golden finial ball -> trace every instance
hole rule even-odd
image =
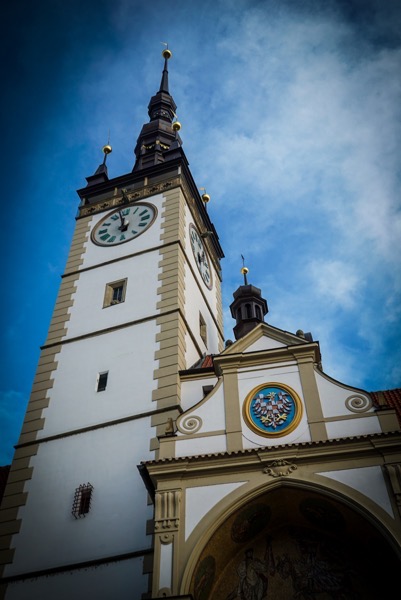
[[[167,48],[162,51],[162,56],[167,60],[171,58],[172,54],[172,52],[168,49]]]
[[[179,121],[175,121],[172,125],[172,127],[173,131],[178,132],[181,128],[181,123]]]
[[[241,269],[241,273],[244,275],[246,275],[249,271],[250,270],[246,267],[242,267]]]
[[[112,148],[109,144],[105,144],[107,145],[103,146],[103,153],[107,155],[111,153],[112,152]]]
[[[202,196],[202,199],[204,203],[208,203],[210,200],[210,196],[206,193],[205,192]]]

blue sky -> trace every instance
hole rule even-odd
[[[108,160],[110,178],[131,171],[134,161],[133,149],[143,123],[147,121],[147,104],[160,85],[163,42],[168,42],[174,56],[169,63],[170,86],[182,127],[180,132],[195,181],[212,197],[208,207],[226,257],[222,260],[226,339],[233,337],[229,308],[233,292],[241,283],[241,253],[245,256],[250,282],[261,288],[269,306],[268,323],[289,331],[308,330],[320,344],[325,372],[344,383],[370,391],[401,386],[401,215],[400,206],[401,150],[401,2],[393,0],[237,0],[103,1],[18,0],[2,14],[3,85],[1,110],[3,149],[1,162],[3,226],[1,239],[4,281],[1,312],[0,465],[12,461],[41,346],[45,339],[73,231],[78,202],[77,190],[103,159],[101,149],[109,136],[113,151]]]

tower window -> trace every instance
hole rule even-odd
[[[205,320],[202,315],[203,314],[199,313],[199,322],[200,334],[201,338],[205,345],[206,347],[207,345],[207,326]]]
[[[98,374],[97,383],[97,392],[105,391],[107,386],[108,374],[108,372],[103,372]]]
[[[255,308],[256,318],[262,321],[262,317],[261,308],[257,305],[255,305]]]
[[[72,513],[75,518],[79,518],[84,517],[89,513],[90,509],[93,487],[90,483],[86,483],[79,486],[75,491]]]
[[[121,302],[123,298],[123,285],[112,288],[113,289],[112,304]]]
[[[103,308],[119,304],[125,301],[127,279],[123,279],[118,281],[107,284],[106,286],[104,298]]]
[[[251,305],[247,303],[245,306],[246,313],[246,317],[249,318],[253,317],[252,316],[252,314]]]

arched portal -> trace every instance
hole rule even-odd
[[[324,495],[318,491],[286,486],[281,486],[264,493],[244,504],[231,514],[211,536],[201,552],[191,576],[189,591],[195,600],[372,600],[391,597],[390,590],[396,589],[399,569],[401,564],[395,549],[376,524],[359,510],[336,497]]]

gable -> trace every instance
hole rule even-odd
[[[222,354],[226,355],[240,352],[244,352],[266,350],[294,345],[307,344],[312,340],[307,340],[303,337],[291,333],[272,326],[265,323],[261,323],[243,337],[226,347]]]

